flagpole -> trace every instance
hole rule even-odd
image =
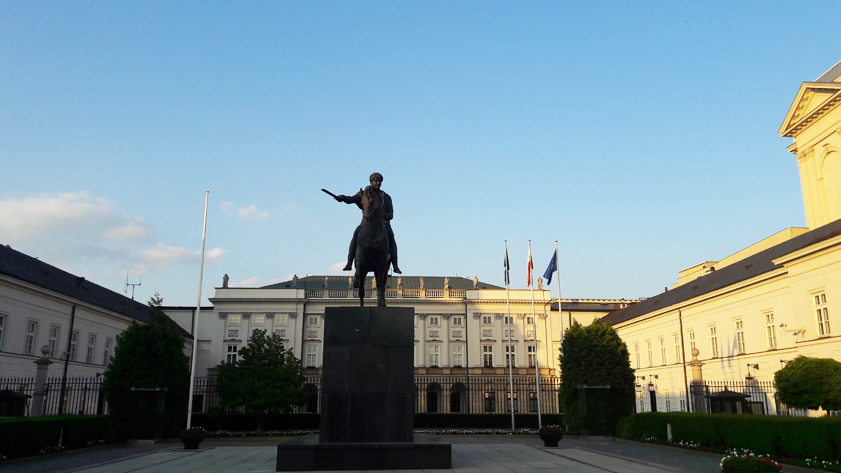
[[[558,287],[558,306],[560,318],[560,333],[561,349],[561,353],[563,353],[564,327],[563,322],[563,317],[561,301],[561,290],[560,273],[560,269],[558,254],[558,241],[556,240],[555,264],[558,274],[557,273]]]
[[[532,319],[533,325],[533,333],[535,353],[535,364],[536,386],[538,421],[539,426],[542,427],[540,396],[539,371],[539,354],[537,346],[536,314],[534,296],[534,285],[532,279],[533,264],[531,250],[531,240],[529,240],[529,253],[528,276],[528,280],[531,290],[531,294],[533,315]]]
[[[506,299],[508,339],[508,352],[509,382],[509,394],[511,418],[511,428],[513,433],[515,430],[515,415],[514,406],[513,383],[512,355],[511,344],[511,330],[510,323],[511,319],[510,306],[509,283],[508,255],[507,252],[507,240],[505,240],[505,265]]]
[[[199,314],[201,307],[201,298],[203,278],[203,268],[205,252],[207,214],[209,195],[209,191],[206,191],[206,196],[202,240],[201,258],[200,269],[200,274],[198,291],[197,306],[193,322],[193,340],[191,364],[188,405],[187,424],[186,429],[190,430],[192,413],[196,362],[198,338],[197,340]]]

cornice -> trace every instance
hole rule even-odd
[[[784,265],[817,253],[827,249],[841,244],[841,235],[837,236],[809,246],[800,250],[787,254],[773,260],[771,261],[775,264],[780,265]]]

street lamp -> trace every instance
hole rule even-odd
[[[650,375],[650,380],[648,386],[649,393],[650,392],[655,392],[655,386],[653,382],[653,379],[658,379],[659,381],[659,376],[657,375]]]
[[[755,371],[759,369],[759,363],[753,364],[748,363],[747,365],[748,369],[748,373],[746,377],[746,382],[750,382],[754,380],[755,378],[751,375],[750,371],[752,367]]]

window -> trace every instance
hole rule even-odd
[[[464,366],[463,357],[464,357],[463,352],[463,345],[453,345],[452,348],[453,362],[453,366],[461,367]]]
[[[511,392],[509,391],[507,392],[506,393],[506,411],[510,413],[511,411]],[[514,412],[517,413],[518,411],[518,392],[515,391],[514,394],[513,398],[513,402]]]
[[[814,307],[816,312],[818,327],[818,332],[820,336],[826,336],[831,334],[828,310],[825,293],[814,294]]]
[[[486,325],[492,324],[492,316],[482,316],[482,323]]]
[[[678,335],[674,335],[673,338],[675,354],[675,359],[677,364],[678,363],[682,362],[682,352],[681,347],[680,338]]]
[[[87,346],[86,361],[88,363],[93,363],[94,353],[96,342],[96,338],[97,338],[96,334],[89,334],[88,347]]]
[[[451,320],[452,320],[452,325],[455,326],[462,326],[462,317],[458,316],[454,316]]]
[[[108,338],[107,337],[104,344],[103,361],[103,365],[108,365],[110,361],[110,355],[112,343],[112,339]]]
[[[316,345],[308,345],[306,352],[306,363],[307,367],[313,367],[317,366],[317,362],[318,346]]]
[[[527,316],[526,319],[526,324],[529,325],[533,325],[534,321],[533,317],[531,316]]]
[[[514,346],[507,346],[506,344],[505,348],[506,354],[506,367],[509,366],[509,360],[510,362],[510,366],[512,367],[516,367],[515,348]]]
[[[276,324],[279,325],[287,325],[288,321],[287,316],[288,318],[287,314],[280,314],[276,316]]]
[[[36,321],[28,321],[27,327],[27,331],[25,337],[25,344],[24,353],[28,355],[32,355],[36,341],[36,339],[38,324]]]
[[[640,368],[640,361],[639,344],[635,342],[634,346],[635,354],[636,368]]]
[[[765,316],[766,340],[768,349],[776,349],[776,339],[774,319],[774,313],[766,313]]]
[[[711,350],[711,357],[716,359],[719,355],[719,351],[717,339],[717,334],[715,325],[714,326],[709,327],[710,340]]]
[[[736,337],[738,353],[743,355],[745,352],[745,344],[743,326],[743,321],[738,319],[735,323]]]
[[[493,367],[493,345],[483,345],[483,361],[485,367]]]
[[[529,402],[530,412],[538,412],[537,392],[533,391],[529,393]]]
[[[230,364],[235,363],[237,362],[238,345],[227,345],[227,350],[226,363]]]
[[[646,341],[648,358],[648,365],[649,367],[653,366],[653,359],[652,344],[650,341]]]
[[[429,345],[429,366],[435,366],[435,367],[439,366],[439,360],[440,346],[436,345]]]
[[[663,365],[667,364],[666,355],[666,349],[665,342],[664,338],[660,338],[659,340],[661,359],[661,364]]]
[[[685,398],[685,394],[683,390],[678,392],[679,398],[680,412],[685,412],[686,408]]]
[[[440,321],[438,316],[430,316],[429,319],[429,325],[432,326],[438,326],[440,325]]]
[[[58,342],[60,333],[60,327],[57,325],[52,325],[50,329],[49,340],[48,347],[49,345],[49,358],[56,358]]]
[[[515,323],[514,317],[504,316],[503,321],[503,322],[506,326],[510,324],[514,325]]]
[[[645,401],[641,399],[640,402],[640,408],[639,412],[645,412]]]
[[[68,355],[69,359],[76,362],[77,356],[77,345],[78,341],[79,333],[78,331],[73,331],[71,335],[70,347]]]
[[[308,319],[308,326],[318,326],[319,319],[318,316],[309,316]]]
[[[669,393],[667,390],[664,394],[665,396],[665,400],[666,412],[671,412],[671,402],[670,398]]]
[[[529,366],[530,368],[534,368],[536,366],[535,349],[534,345],[528,345],[527,348],[527,355]]]
[[[3,341],[3,332],[4,334],[6,316],[1,314],[0,315],[0,349],[2,349]]]
[[[695,349],[696,347],[695,336],[694,331],[690,331],[688,332],[690,343],[690,349]]]
[[[484,404],[485,412],[490,413],[495,412],[495,391],[484,391]]]
[[[264,321],[264,316],[262,315],[256,315],[252,316],[252,324],[255,325],[263,325]]]
[[[230,315],[229,318],[229,325],[239,325],[240,323],[240,315]]]

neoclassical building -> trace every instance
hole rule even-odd
[[[549,290],[534,290],[534,310],[530,290],[510,290],[510,320],[507,312],[505,288],[462,277],[403,276],[389,278],[386,296],[388,306],[415,308],[415,374],[419,390],[419,411],[446,412],[465,412],[470,402],[472,411],[504,412],[506,395],[494,383],[508,383],[508,357],[512,357],[514,384],[523,385],[534,383],[538,364],[540,378],[550,385],[557,384],[562,317],[565,328],[571,320],[591,321],[631,302],[622,300],[562,300],[562,315],[556,299],[551,299]],[[325,307],[358,306],[358,291],[352,288],[348,276],[308,276],[264,287],[217,287],[212,298],[213,309],[200,311],[197,335],[197,377],[213,376],[215,367],[224,362],[233,362],[253,331],[260,328],[278,334],[301,361],[304,374],[313,381],[320,377],[323,350],[322,343]],[[188,330],[193,308],[169,307],[165,312]],[[366,305],[375,305],[376,291],[369,276],[364,286]],[[523,409],[535,408],[524,401],[536,389],[522,395]],[[473,386],[480,379],[495,386],[491,388]],[[543,396],[548,404],[555,395],[547,389]],[[468,402],[468,395],[476,398]]]
[[[686,410],[693,372],[708,381],[741,382],[756,385],[773,381],[774,372],[799,355],[841,359],[841,327],[838,320],[841,298],[841,62],[814,81],[802,83],[778,133],[794,139],[788,148],[797,158],[808,228],[788,228],[722,260],[704,262],[680,272],[678,282],[668,291],[607,315],[604,320],[611,323],[628,346],[632,365],[642,381],[637,410]],[[773,389],[765,394],[753,394],[746,402],[761,403],[761,411],[775,412],[782,407],[773,398]],[[697,349],[698,355],[693,361],[692,349]]]

